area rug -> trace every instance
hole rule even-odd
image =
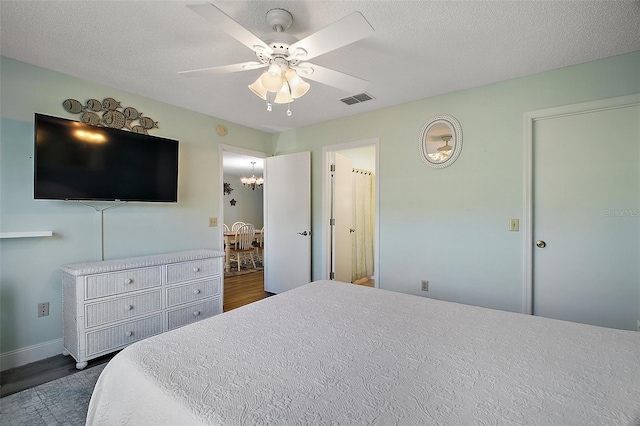
[[[10,395],[0,399],[0,425],[5,426],[42,425],[84,425],[90,399],[96,382],[106,363],[104,363],[41,385]]]
[[[235,268],[230,268],[230,270],[225,272],[224,276],[227,277],[232,277],[237,276],[254,273],[256,272],[263,271],[264,268],[260,266],[261,267],[253,268],[241,267],[241,270],[239,271]]]

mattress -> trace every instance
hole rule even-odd
[[[243,425],[247,424],[380,425],[640,425],[640,333],[598,327],[459,304],[332,281],[318,281],[226,313],[141,341],[124,349],[109,362],[97,382],[89,407],[87,424]]]

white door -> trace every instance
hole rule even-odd
[[[334,279],[339,281],[348,282],[352,282],[352,242],[353,198],[352,191],[353,187],[352,180],[352,161],[343,155],[335,152],[333,161],[334,169],[332,172],[333,182],[333,217],[334,221],[333,230],[333,241]]]
[[[533,311],[535,315],[622,329],[635,329],[640,314],[640,105],[586,112],[535,121],[533,129],[533,242]]]
[[[264,174],[265,180],[264,188],[265,208],[265,290],[272,293],[280,293],[311,282],[311,242],[310,207],[311,203],[310,192],[310,152],[296,153],[266,158]]]

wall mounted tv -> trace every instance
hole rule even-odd
[[[111,128],[91,126],[80,122],[35,113],[34,184],[34,199],[157,202],[177,202],[178,174],[178,141]]]

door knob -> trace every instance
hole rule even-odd
[[[538,248],[542,248],[546,247],[546,242],[542,240],[538,240],[536,243],[536,245]]]
[[[298,232],[299,235],[308,236],[306,235],[311,235],[311,232],[303,231],[305,232]]]

